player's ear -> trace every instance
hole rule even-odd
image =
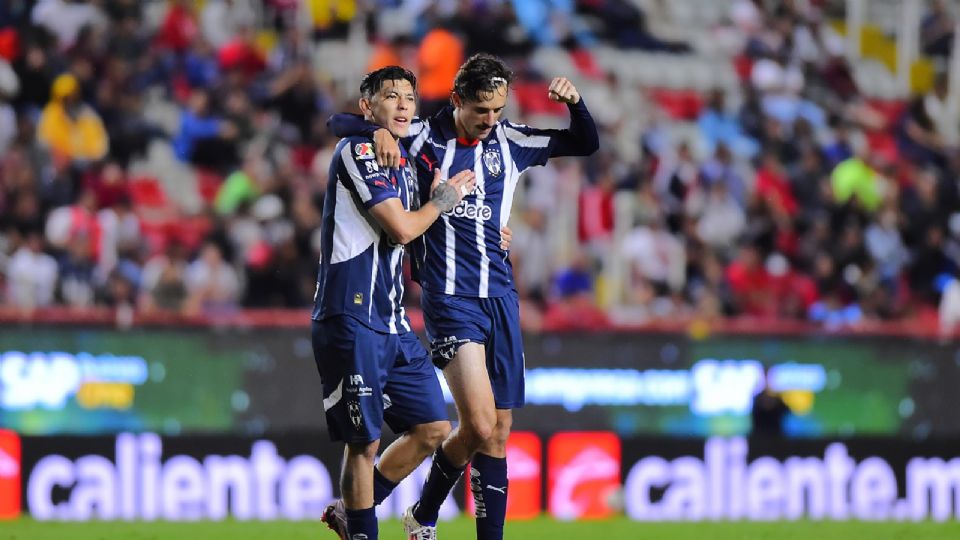
[[[359,107],[361,111],[365,116],[371,113],[371,105],[370,101],[366,98],[360,98],[358,102]]]
[[[454,91],[452,92],[451,93],[451,102],[455,108],[460,108],[462,105],[462,101],[459,95]]]

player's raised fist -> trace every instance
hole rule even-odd
[[[548,97],[553,101],[570,104],[574,104],[578,103],[580,99],[580,95],[575,86],[566,77],[555,77],[551,82],[548,92]]]

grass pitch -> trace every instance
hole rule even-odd
[[[860,540],[960,540],[960,522],[936,523],[794,522],[759,523],[637,523],[624,518],[590,522],[560,522],[546,517],[530,521],[508,522],[505,536],[506,540],[589,540],[598,539],[677,540]],[[159,522],[89,522],[83,523],[39,522],[25,518],[9,522],[0,522],[0,540],[104,540],[108,539],[157,540],[227,539],[232,540],[285,539],[338,540],[321,522],[241,522],[237,521],[181,523]],[[473,521],[466,517],[440,524],[439,537],[445,540],[471,540],[475,538]],[[401,540],[403,536],[398,520],[380,522],[380,538],[384,540]]]

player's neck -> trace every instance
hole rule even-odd
[[[465,144],[472,145],[476,144],[477,140],[467,134],[466,130],[461,123],[459,112],[459,108],[454,108],[453,113],[455,128],[458,140]]]

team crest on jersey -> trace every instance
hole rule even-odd
[[[348,404],[348,415],[352,424],[356,430],[360,430],[363,421],[362,412],[359,403],[355,401],[350,401]]]
[[[492,176],[499,176],[502,172],[502,165],[500,153],[490,148],[489,150],[485,151],[482,157],[484,165],[488,173]]]
[[[372,143],[357,143],[354,148],[354,152],[358,159],[374,159],[375,156]]]

